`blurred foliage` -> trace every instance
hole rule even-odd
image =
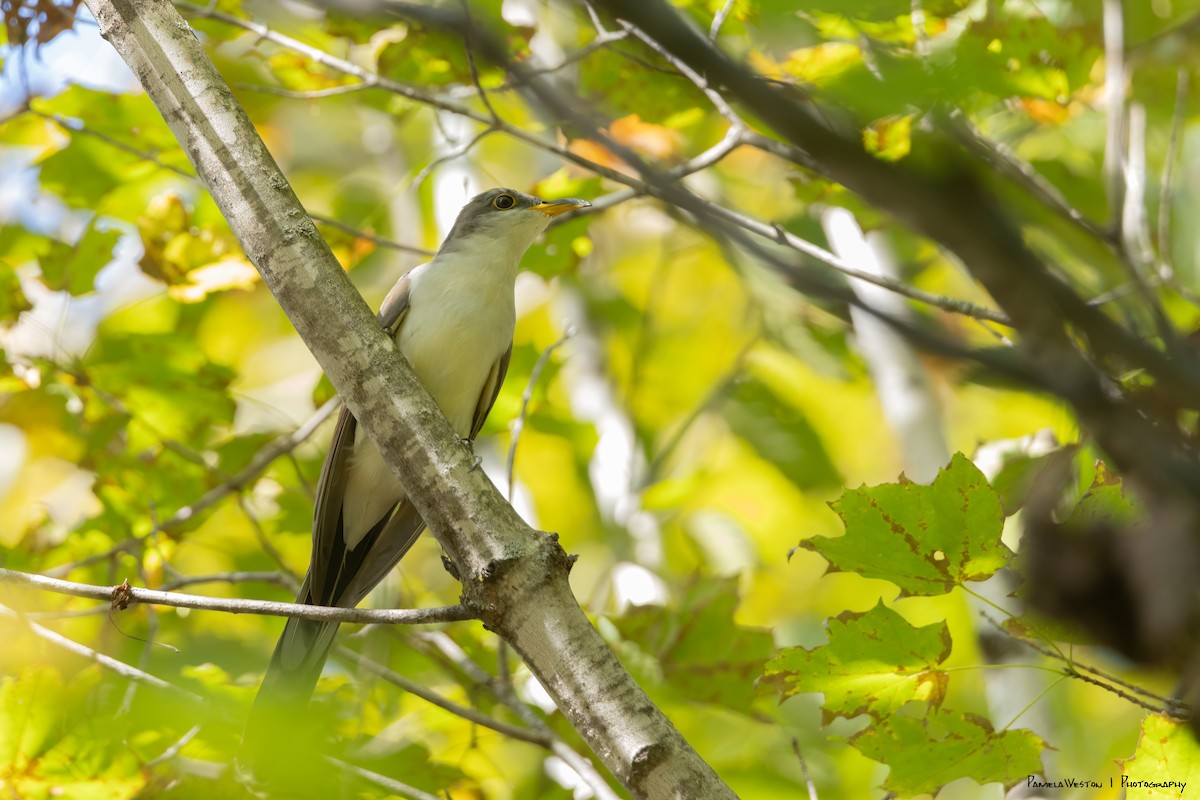
[[[823,800],[879,795],[995,798],[1034,772],[1096,781],[1063,797],[1114,797],[1122,779],[1195,781],[1196,744],[1177,723],[1082,680],[1063,680],[1063,662],[1029,648],[1022,663],[1037,686],[1028,707],[1050,721],[1035,734],[989,706],[976,588],[1019,548],[1020,513],[1050,455],[1016,449],[991,473],[962,453],[1050,428],[1078,477],[1059,512],[1077,521],[1135,519],[1138,511],[1056,402],[940,359],[924,360],[953,459],[929,486],[912,483],[843,306],[801,296],[786,277],[728,251],[659,203],[638,196],[553,227],[525,258],[511,368],[477,449],[498,483],[527,386],[530,400],[514,463],[517,509],[580,556],[571,579],[577,595],[628,668],[716,771],[746,800],[804,796],[808,774]],[[199,576],[210,595],[291,600],[288,581],[307,564],[312,497],[330,424],[235,487],[229,480],[306,419],[329,390],[148,98],[80,77],[63,91],[36,91],[21,78],[38,44],[71,42],[73,2],[5,2],[4,90],[23,96],[0,116],[0,192],[0,565],[88,582],[170,587]],[[507,123],[620,173],[630,169],[600,144],[543,118],[491,63],[472,64],[457,38],[404,23],[324,14],[257,0],[221,0],[218,17],[189,19],[307,207],[348,227],[321,226],[339,259],[372,304],[439,239],[468,182],[598,200],[626,187],[500,131],[468,144],[485,126],[359,82],[334,63],[229,22],[251,19],[305,45],[487,114],[478,87]],[[888,160],[919,158],[928,121],[958,114],[1102,225],[1112,216],[1105,194],[1104,29],[1095,1],[695,0],[676,4],[706,31],[723,14],[716,41],[778,84],[812,98],[833,122],[854,124],[867,151]],[[232,763],[241,726],[281,624],[272,618],[141,607],[108,617],[86,600],[0,587],[0,627],[0,793],[26,798],[243,797]],[[439,797],[538,800],[589,796],[572,771],[542,748],[477,725],[374,677],[351,659],[331,662],[312,706],[324,753]],[[669,170],[720,142],[729,125],[688,78],[606,16],[572,5],[488,2],[471,7],[497,27],[513,59],[568,59],[549,76],[602,117],[613,139]],[[1194,90],[1177,109],[1177,80],[1198,86],[1200,0],[1124,3],[1130,101],[1145,108],[1147,213],[1170,222],[1151,243],[1184,297],[1200,293],[1196,244],[1200,175],[1179,169],[1170,194],[1161,191],[1171,141],[1186,164],[1200,155]],[[986,294],[929,242],[803,168],[745,145],[688,180],[714,202],[825,245],[820,210],[842,204],[893,247],[903,280],[923,290],[986,305]],[[406,678],[512,726],[527,724],[476,673],[499,674],[503,649],[478,624],[436,632],[369,629],[341,641]],[[1146,320],[1114,255],[997,177],[995,191],[1064,276],[1137,326]],[[432,541],[422,541],[370,602],[383,606],[442,605],[458,596]],[[999,621],[1014,638],[1094,664],[1161,695],[1168,678],[1138,672],[1054,622],[1023,616]],[[294,758],[298,795],[390,797],[395,789],[306,752]],[[977,345],[996,346],[994,329],[914,302],[921,325]],[[167,683],[137,683],[38,634],[32,622]],[[536,706],[541,694],[525,667],[506,663],[517,697]],[[552,710],[532,711],[570,747],[586,753],[582,739]],[[1200,321],[1194,304],[1167,300],[1172,323],[1187,331]],[[539,356],[570,333],[529,388]]]

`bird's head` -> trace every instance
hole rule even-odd
[[[441,246],[439,253],[468,248],[486,251],[511,253],[518,260],[555,216],[578,208],[591,206],[588,201],[573,198],[545,201],[537,197],[508,188],[495,188],[475,196],[461,210],[452,229]]]

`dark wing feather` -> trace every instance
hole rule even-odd
[[[309,571],[305,584],[305,588],[326,586],[328,568],[334,556],[335,543],[341,540],[342,509],[348,474],[348,462],[353,452],[356,430],[356,420],[347,408],[343,407],[339,415],[326,459],[323,465],[316,492],[312,538],[312,551]],[[313,602],[323,604],[328,602],[319,589],[312,598],[312,591],[301,591],[298,602]]]
[[[394,337],[400,326],[410,306],[410,296],[411,288],[410,271],[400,278],[386,296],[378,314],[378,319],[388,334]]]
[[[494,365],[483,388],[473,419],[471,431],[469,438],[473,441],[481,429],[498,395],[505,378],[511,357],[512,342]]]
[[[308,597],[303,592],[298,601],[327,605],[344,605],[340,600],[341,590],[344,586],[348,555],[344,542],[341,517],[346,487],[348,461],[353,452],[356,435],[356,420],[347,408],[343,408],[339,416],[329,451],[321,472],[315,502],[311,564],[307,581]],[[385,298],[378,315],[379,321],[391,337],[396,335],[410,307],[411,278],[407,274],[399,279]],[[378,536],[388,515],[385,515],[364,538],[364,542]],[[360,559],[371,547],[357,547]]]
[[[311,564],[297,600],[302,603],[354,607],[410,547],[424,525],[406,501],[395,515],[390,509],[372,528],[353,551],[346,549],[342,512],[345,497],[349,460],[353,455],[357,423],[348,409],[342,408],[318,484],[315,502]],[[247,726],[244,742],[255,748],[292,723],[303,708],[321,672],[337,630],[338,624],[289,618],[276,647]],[[411,282],[407,274],[397,282],[382,304],[378,319],[389,335],[395,337],[410,306]]]

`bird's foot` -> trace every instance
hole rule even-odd
[[[460,443],[464,445],[473,458],[474,460],[469,472],[473,472],[479,469],[482,463],[482,458],[475,453],[473,439],[460,437],[459,439]]]

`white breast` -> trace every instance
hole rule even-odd
[[[473,262],[454,252],[416,269],[411,275],[410,306],[396,338],[400,349],[460,437],[468,437],[475,411],[493,366],[511,344],[515,322],[514,291],[516,265]],[[344,501],[344,535],[348,547],[352,549],[403,493],[371,439],[361,430],[357,432]]]

